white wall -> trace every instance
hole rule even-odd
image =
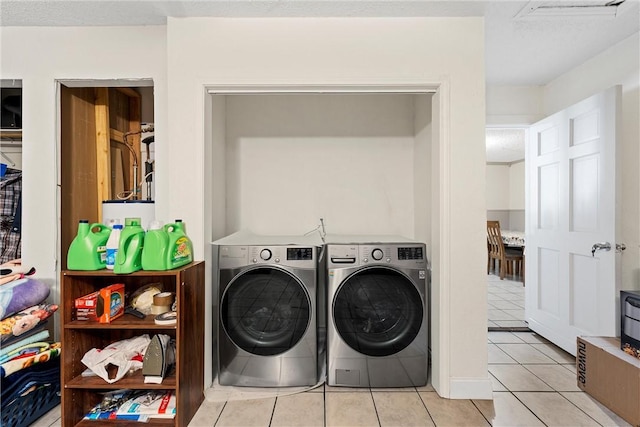
[[[486,190],[487,210],[523,210],[525,206],[525,184],[524,179],[525,173],[523,161],[511,164],[486,164],[486,171],[487,175],[486,184]]]
[[[155,86],[155,141],[160,145],[166,145],[166,40],[164,27],[100,27],[96,28],[82,27],[0,27],[0,66],[1,78],[22,79],[23,93],[23,140],[22,144],[23,180],[23,209],[22,254],[23,263],[36,267],[38,278],[52,286],[54,298],[58,299],[59,257],[67,254],[59,254],[58,241],[59,211],[57,203],[59,176],[57,157],[58,147],[57,80],[153,79]],[[158,186],[165,186],[166,175],[159,170]]]
[[[509,165],[504,165],[486,164],[486,204],[487,210],[506,210],[510,209],[510,195],[509,172],[510,169]]]
[[[435,171],[431,166],[432,162],[433,130],[432,95],[414,95],[414,133],[415,137],[414,150],[414,161],[413,166],[414,176],[413,180],[414,184],[414,238],[420,241],[429,242],[433,241],[431,230],[432,212],[433,207],[431,191],[432,182],[431,178]],[[432,258],[433,247],[427,249],[428,260]]]
[[[488,219],[500,221],[501,227],[505,229],[524,231],[525,187],[525,174],[524,161],[520,161],[512,164],[487,164],[486,169],[487,173],[486,186],[487,213]]]
[[[514,163],[509,166],[508,182],[509,188],[509,210],[525,210],[525,161],[519,161],[521,162]]]
[[[491,386],[487,375],[485,247],[484,152],[485,103],[483,65],[484,35],[482,18],[435,19],[351,18],[311,19],[225,19],[190,18],[168,20],[168,104],[170,120],[169,139],[182,142],[170,145],[165,161],[189,167],[189,173],[166,185],[172,202],[169,212],[188,209],[187,219],[197,257],[205,250],[204,234],[205,212],[202,196],[204,192],[204,122],[205,88],[245,89],[253,85],[267,87],[288,85],[348,87],[377,86],[438,86],[445,111],[439,119],[442,148],[437,153],[439,161],[445,162],[439,170],[437,200],[431,200],[439,211],[438,233],[433,233],[434,263],[434,295],[439,308],[433,327],[440,328],[434,348],[434,386],[443,396],[491,398]],[[463,252],[466,257],[453,257],[449,254]]]
[[[542,99],[543,91],[541,86],[504,86],[492,85],[487,87],[486,105],[487,107],[487,126],[506,126],[529,125],[543,118],[543,110]]]
[[[296,94],[292,95],[227,95],[227,233],[248,229],[261,234],[302,235],[315,229],[323,217],[327,234],[387,234],[414,237],[413,165],[414,151],[414,101],[411,95]]]
[[[546,85],[544,89],[544,114],[549,115],[592,95],[615,85],[622,84],[622,138],[618,153],[620,180],[621,184],[619,202],[616,208],[620,216],[619,224],[620,228],[619,241],[625,243],[627,248],[622,255],[622,289],[640,289],[640,169],[638,165],[640,161],[640,129],[639,125],[640,109],[640,32],[628,38]]]

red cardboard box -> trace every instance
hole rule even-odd
[[[76,320],[93,320],[102,323],[108,323],[124,314],[124,284],[113,284],[92,293],[76,299],[75,301],[76,315]]]
[[[620,349],[620,342],[619,338],[601,337],[578,337],[576,362],[577,368],[577,386],[628,422],[634,426],[640,426],[640,360],[626,353]]]

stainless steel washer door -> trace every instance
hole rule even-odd
[[[370,267],[356,272],[343,281],[336,292],[333,303],[332,312],[336,330],[345,343],[358,352],[370,356],[388,356],[400,352],[412,343],[420,331],[423,319],[423,308],[422,297],[413,284],[407,277],[395,270],[383,267]]]
[[[289,273],[278,268],[260,267],[243,272],[231,281],[225,291],[220,305],[221,322],[228,337],[240,348],[254,355],[269,356],[281,354],[292,348],[300,341],[308,327],[312,313],[310,299],[302,283]]]

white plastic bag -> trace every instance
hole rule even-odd
[[[81,361],[97,375],[104,379],[107,383],[114,383],[123,377],[130,371],[134,371],[142,368],[144,356],[146,350],[150,342],[150,338],[148,334],[115,342],[102,349],[98,349],[94,348],[85,353]],[[116,374],[114,378],[110,378],[106,369],[109,363],[118,367]]]

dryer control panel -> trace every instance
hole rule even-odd
[[[371,264],[392,264],[396,266],[402,266],[414,268],[422,268],[426,267],[426,245],[410,243],[404,244],[374,243],[372,244],[331,244],[327,245],[327,255],[329,265],[335,267],[360,266]]]

